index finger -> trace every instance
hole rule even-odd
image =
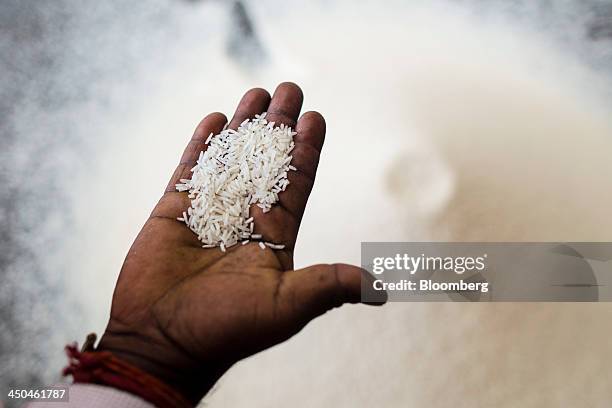
[[[285,194],[279,194],[279,200],[281,205],[297,218],[301,220],[308,198],[313,187],[321,150],[323,144],[326,131],[326,125],[325,120],[320,113],[311,111],[304,114],[299,120],[295,129],[297,133],[294,137],[295,146],[291,154],[293,156],[291,163],[297,170],[289,172],[288,177],[290,183]]]
[[[255,225],[255,231],[263,235],[265,239],[273,242],[285,244],[288,250],[293,249],[307,201],[313,186],[321,149],[323,145],[326,129],[325,121],[322,115],[317,112],[306,112],[299,120],[295,129],[297,133],[294,137],[295,147],[291,153],[292,157],[291,164],[297,169],[288,173],[289,184],[286,190],[280,193],[278,205],[272,207],[268,213],[262,215],[260,209],[256,206],[252,207],[251,211],[257,221]],[[287,107],[282,111],[287,112]]]

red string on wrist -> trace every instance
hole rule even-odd
[[[110,386],[136,395],[158,407],[163,408],[169,407],[176,408],[192,408],[193,405],[175,390],[151,375],[114,356],[111,352],[79,351],[76,342],[65,347],[66,353],[69,359],[69,364],[63,371],[63,376],[72,375],[74,383],[89,383]],[[92,346],[86,343],[84,349],[94,350]]]

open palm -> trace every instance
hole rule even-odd
[[[360,268],[344,264],[318,265],[293,271],[293,253],[300,223],[313,184],[325,133],[325,120],[316,112],[307,112],[298,120],[303,98],[301,90],[294,83],[279,84],[272,98],[264,89],[252,89],[243,96],[229,125],[234,130],[244,120],[266,111],[268,121],[293,127],[297,132],[292,163],[298,170],[289,174],[290,185],[279,197],[279,202],[265,215],[257,205],[250,208],[255,221],[255,233],[262,234],[266,241],[285,244],[284,250],[262,249],[255,243],[234,246],[223,253],[218,248],[203,249],[195,234],[177,219],[190,204],[187,193],[176,191],[174,187],[180,178],[188,178],[200,151],[206,148],[204,141],[210,133],[218,134],[226,124],[225,115],[218,113],[210,114],[198,125],[164,194],[131,247],[121,271],[113,299],[110,322],[97,350],[109,351],[152,374],[174,387],[193,403],[197,403],[227,369],[239,360],[291,337],[312,319],[330,309],[347,302],[360,302],[362,278],[368,278]]]

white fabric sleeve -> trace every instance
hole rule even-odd
[[[69,386],[69,402],[31,402],[25,405],[24,408],[79,408],[83,407],[92,408],[156,408],[152,404],[135,395],[111,387],[93,384],[73,384]]]

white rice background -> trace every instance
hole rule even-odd
[[[612,150],[606,67],[594,69],[582,64],[577,48],[594,63],[602,63],[598,48],[581,39],[583,13],[570,2],[559,2],[554,12],[540,12],[528,2],[437,2],[391,3],[387,6],[355,6],[354,2],[267,2],[247,2],[269,56],[267,64],[252,71],[227,58],[222,47],[227,16],[221,3],[179,4],[164,13],[169,32],[155,49],[133,64],[137,80],[113,83],[113,72],[103,79],[110,87],[96,92],[110,102],[96,106],[76,120],[89,123],[82,132],[91,142],[91,158],[82,172],[66,180],[76,223],[69,236],[62,238],[62,254],[68,260],[66,298],[83,304],[84,325],[57,335],[65,342],[90,330],[102,331],[107,317],[113,285],[127,249],[158,198],[197,122],[207,113],[218,109],[230,115],[243,91],[255,85],[272,89],[280,80],[295,80],[306,94],[305,109],[319,109],[327,118],[328,133],[316,183],[301,228],[296,255],[296,268],[317,262],[359,262],[360,241],[449,239],[512,240],[598,240],[611,238],[612,162],[606,159]],[[316,320],[294,339],[234,366],[206,400],[210,407],[265,406],[319,406],[544,407],[606,406],[612,397],[607,379],[612,360],[608,326],[612,312],[607,304],[389,304],[380,310],[350,305]],[[147,22],[132,31],[134,48],[160,25]],[[54,363],[62,361],[59,347],[48,351]],[[565,37],[561,42],[554,28],[562,24]]]

